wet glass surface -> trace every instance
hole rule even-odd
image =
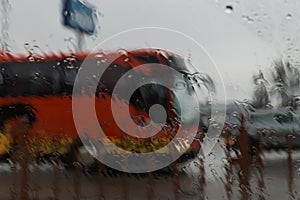
[[[82,18],[73,27],[80,26],[81,32],[61,26],[61,2],[57,0],[44,2],[31,0],[25,3],[14,0],[3,0],[0,4],[1,15],[0,28],[0,177],[0,199],[300,199],[300,118],[299,105],[300,85],[299,0],[258,1],[222,0],[182,2],[178,1],[118,2],[118,6],[108,0],[82,2],[88,6],[93,5],[97,31],[91,37],[83,34]],[[181,138],[167,151],[163,150],[144,163],[174,162],[160,170],[147,173],[127,173],[113,169],[98,161],[99,156],[113,163],[112,158],[118,158],[125,171],[129,157],[114,149],[113,144],[130,153],[140,155],[155,151],[170,143],[185,122],[192,129],[197,125],[196,143],[188,144],[189,132],[185,131],[187,138]],[[139,34],[133,31],[137,38],[124,36],[118,38],[118,34],[131,29],[156,26],[181,32],[200,44],[203,52],[199,52],[193,47],[171,37],[181,48],[173,51],[152,41],[164,40],[159,35],[149,34],[142,40],[138,39]],[[103,129],[109,132],[107,140],[97,136],[97,128],[90,122],[90,115],[83,105],[81,111],[88,129],[78,131],[72,116],[72,100],[75,94],[95,98],[96,116]],[[157,137],[143,139],[119,129],[111,109],[111,103],[119,107],[118,119],[129,127],[128,119],[132,119],[137,127],[130,127],[132,132],[145,133],[141,130],[154,120],[156,127],[161,128]],[[138,70],[128,73],[130,69],[149,63],[163,64],[179,72],[179,77],[159,74],[173,86],[167,89],[159,85],[155,70]],[[113,96],[115,84],[125,74],[125,78],[121,84],[121,91],[126,91],[131,83],[143,82],[150,77],[151,83],[138,89],[128,101],[120,94]],[[99,70],[82,80],[86,86],[74,91],[75,80],[86,57]],[[222,110],[222,91],[226,94],[226,111]],[[173,157],[176,152],[182,152],[182,156],[173,162]],[[180,101],[192,106],[180,108]],[[210,138],[209,129],[216,132]],[[98,141],[101,148],[90,141]],[[90,11],[87,6],[84,18]],[[114,35],[110,41],[105,43],[106,39]],[[104,77],[100,76],[105,65]],[[226,122],[221,124],[223,114]],[[218,79],[217,73],[221,74],[222,79]],[[193,119],[199,117],[196,125]],[[193,105],[195,98],[200,101]],[[188,114],[183,116],[183,108]],[[130,116],[126,119],[127,109]],[[103,41],[103,46],[96,46]],[[79,138],[78,134],[86,135]],[[96,81],[97,87],[92,87]]]

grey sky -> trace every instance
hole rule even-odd
[[[128,1],[120,0],[90,0],[89,2],[95,5],[104,16],[99,19],[101,28],[96,36],[86,38],[86,49],[93,49],[97,44],[111,36],[120,32],[135,28],[148,27],[159,27],[173,29],[181,32],[193,38],[204,47],[217,65],[225,82],[226,92],[229,99],[235,98],[242,99],[249,96],[252,87],[251,76],[261,68],[269,67],[274,59],[285,53],[286,43],[280,42],[282,38],[282,27],[292,26],[285,22],[286,10],[294,9],[296,2],[288,4],[283,11],[284,0],[264,1],[252,1],[252,3],[242,3],[238,1],[226,1],[235,8],[231,14],[225,13],[225,1],[190,0],[153,0],[149,1],[133,0]],[[12,6],[9,21],[10,44],[13,51],[25,53],[24,43],[37,44],[46,52],[53,51],[67,51],[67,47],[71,43],[65,42],[66,38],[75,38],[74,31],[65,28],[60,24],[61,16],[60,10],[61,0],[10,0]],[[120,43],[119,48],[134,48],[130,42]],[[192,58],[197,57],[196,52],[191,52]],[[145,46],[152,45],[145,41]],[[293,20],[296,14],[293,10]],[[261,20],[257,20],[261,14]],[[117,44],[114,48],[118,48]]]

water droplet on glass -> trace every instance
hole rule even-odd
[[[98,58],[102,58],[103,56],[103,54],[96,54],[97,59]]]
[[[250,24],[254,22],[254,21],[251,17],[244,15],[242,17],[243,21],[244,20]]]
[[[25,49],[28,49],[30,47],[29,43],[25,43],[24,46]]]
[[[177,82],[175,85],[176,88],[179,89],[184,89],[185,87],[186,86],[184,82]]]
[[[287,20],[291,20],[292,18],[292,14],[288,13],[286,16],[286,18]]]
[[[123,49],[119,49],[121,50],[118,50],[119,54],[122,55],[127,55],[127,51]]]
[[[255,21],[254,20],[248,17],[247,21],[250,25],[251,24]]]
[[[133,75],[129,75],[127,76],[129,79],[133,77]]]
[[[67,69],[73,69],[75,67],[73,65],[69,65],[68,64]]]
[[[233,11],[233,6],[229,5],[228,4],[225,8],[225,12],[228,14],[232,13]]]
[[[33,56],[31,56],[27,59],[31,62],[35,62],[33,61],[35,60]]]
[[[232,115],[233,117],[237,117],[237,112],[235,110]]]

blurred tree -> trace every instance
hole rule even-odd
[[[267,107],[267,106],[269,102],[269,95],[266,87],[267,81],[264,77],[264,76],[261,70],[260,70],[258,75],[254,76],[253,75],[253,79],[255,86],[253,97],[251,104],[256,108],[263,108]]]
[[[253,76],[253,81],[255,85],[253,96],[251,103],[256,108],[263,108],[267,107],[271,103],[273,107],[285,107],[290,106],[296,109],[300,101],[300,69],[294,67],[288,62],[282,60],[278,60],[274,62],[274,66],[270,70],[271,75],[269,81],[266,80],[261,70],[259,71],[258,75]]]
[[[274,62],[274,66],[272,69],[271,76],[272,86],[270,89],[270,96],[274,99],[275,99],[279,100],[278,105],[280,107],[291,106],[295,108],[296,108],[296,98],[300,93],[300,87],[299,89],[300,81],[300,72],[298,68],[291,66],[291,64],[282,60],[281,60]]]

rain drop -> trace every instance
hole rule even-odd
[[[288,13],[286,16],[286,18],[287,20],[291,20],[292,18],[292,14]]]
[[[97,59],[98,58],[102,58],[103,56],[103,54],[96,54]]]
[[[119,49],[121,50],[118,50],[118,53],[121,55],[127,55],[127,51],[123,49]]]
[[[186,86],[184,82],[177,82],[175,85],[176,88],[179,89],[184,89],[185,87]]]
[[[24,46],[25,49],[29,49],[30,46],[29,43],[25,43]]]
[[[244,15],[242,17],[243,21],[244,20],[250,24],[254,22],[254,21],[251,17]]]
[[[75,67],[71,65],[69,65],[68,64],[67,69],[73,69]]]
[[[27,59],[31,62],[34,62],[35,60],[33,56],[31,56]]]
[[[252,18],[248,17],[247,22],[250,24],[252,24],[254,21]]]
[[[229,5],[228,4],[225,8],[225,12],[228,14],[232,13],[233,11],[233,6]]]

